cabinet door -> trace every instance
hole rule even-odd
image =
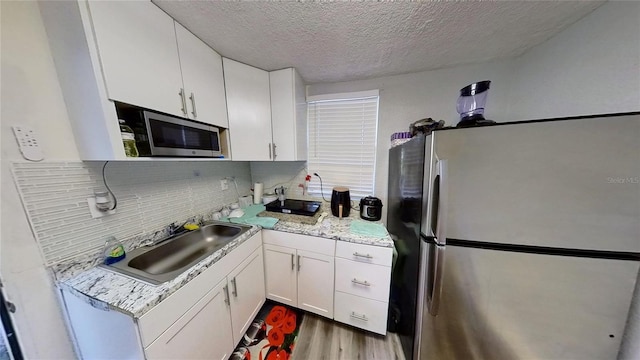
[[[228,127],[226,100],[221,56],[176,21],[175,27],[184,87],[187,98],[188,117],[195,120],[226,128]]]
[[[297,307],[297,281],[296,258],[296,250],[285,247],[265,244],[264,249],[265,272],[266,292],[266,297],[272,300],[285,304]]]
[[[329,318],[333,318],[334,273],[334,257],[301,250],[297,250],[298,272],[298,308],[324,316]]]
[[[232,159],[238,161],[272,161],[272,140],[269,75],[266,71],[225,58],[223,58],[224,72],[227,99],[230,139]]]
[[[292,68],[279,70],[270,72],[271,110],[273,140],[275,147],[274,161],[293,161],[306,160],[307,156],[307,120],[306,122],[307,108],[304,84],[298,73]]]
[[[229,306],[226,294],[227,281],[225,279],[209,292],[151,344],[145,349],[146,359],[227,359],[233,350],[235,343],[230,332],[232,326]]]
[[[95,37],[98,45],[100,60],[109,98],[115,100],[179,116],[185,116],[181,109],[182,103],[179,93],[182,87],[182,80],[173,19],[153,4],[146,1],[90,1],[89,4]]]
[[[228,275],[228,279],[231,302],[231,310],[232,318],[234,343],[237,344],[264,303],[265,299],[264,268],[262,246],[254,252]]]

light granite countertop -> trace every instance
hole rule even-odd
[[[153,285],[95,265],[95,260],[79,262],[75,264],[67,265],[63,268],[53,269],[59,287],[82,299],[94,307],[105,310],[113,310],[121,312],[136,318],[140,317],[163,300],[194,278],[252,236],[262,229],[258,226],[252,226],[250,230],[224,247],[195,265],[171,281],[158,285]],[[384,237],[373,237],[354,234],[350,229],[351,222],[359,220],[359,212],[352,209],[348,218],[338,218],[331,215],[326,205],[319,211],[327,211],[328,215],[321,217],[316,225],[303,224],[281,220],[274,226],[273,230],[307,235],[376,246],[393,247],[393,241],[388,234]]]
[[[356,234],[351,231],[350,227],[353,221],[365,221],[360,219],[359,210],[351,209],[349,217],[344,218],[340,218],[333,216],[327,204],[323,204],[322,208],[319,210],[328,213],[318,224],[312,225],[298,223],[285,221],[278,221],[272,230],[308,235],[349,242],[384,247],[393,247],[394,243],[388,233],[383,238]],[[373,223],[382,224],[381,220]]]
[[[159,285],[153,285],[118,273],[101,267],[94,267],[69,278],[58,281],[58,286],[81,298],[94,307],[106,310],[115,310],[129,315],[138,318],[211,266],[217,262],[227,254],[261,230],[259,226],[253,226],[251,229],[219,250],[212,254],[172,280]]]

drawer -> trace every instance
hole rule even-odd
[[[335,263],[335,290],[371,299],[388,302],[389,298],[391,271],[390,267],[372,264],[367,264],[340,258],[336,258]]]
[[[393,249],[390,247],[383,247],[361,244],[353,243],[342,241],[337,241],[336,250],[336,257],[352,260],[364,263],[374,264],[386,266],[391,266],[392,262]]]
[[[336,291],[334,303],[335,304],[334,313],[334,320],[369,331],[383,335],[386,335],[388,307],[388,303],[361,297]]]
[[[262,230],[264,243],[274,245],[287,247],[295,249],[308,251],[331,256],[334,256],[335,250],[336,240],[329,239],[312,236],[290,233],[273,230]]]

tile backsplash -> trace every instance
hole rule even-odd
[[[223,206],[237,201],[238,196],[233,180],[228,180],[229,189],[222,191],[220,179],[235,177],[240,195],[249,195],[251,179],[249,162],[170,161],[133,161],[129,162],[108,162],[105,171],[107,183],[116,196],[118,204],[115,214],[96,219],[91,218],[86,198],[93,196],[94,190],[105,189],[102,176],[103,162],[47,162],[35,163],[17,162],[12,164],[13,177],[46,265],[55,265],[79,256],[97,252],[101,249],[107,236],[113,235],[122,240],[155,232],[175,221],[181,221],[219,209]]]

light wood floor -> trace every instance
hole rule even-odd
[[[358,359],[405,360],[400,342],[396,334],[388,333],[386,337],[374,334],[322,318],[309,313],[305,313],[291,359],[296,360],[354,360]]]

